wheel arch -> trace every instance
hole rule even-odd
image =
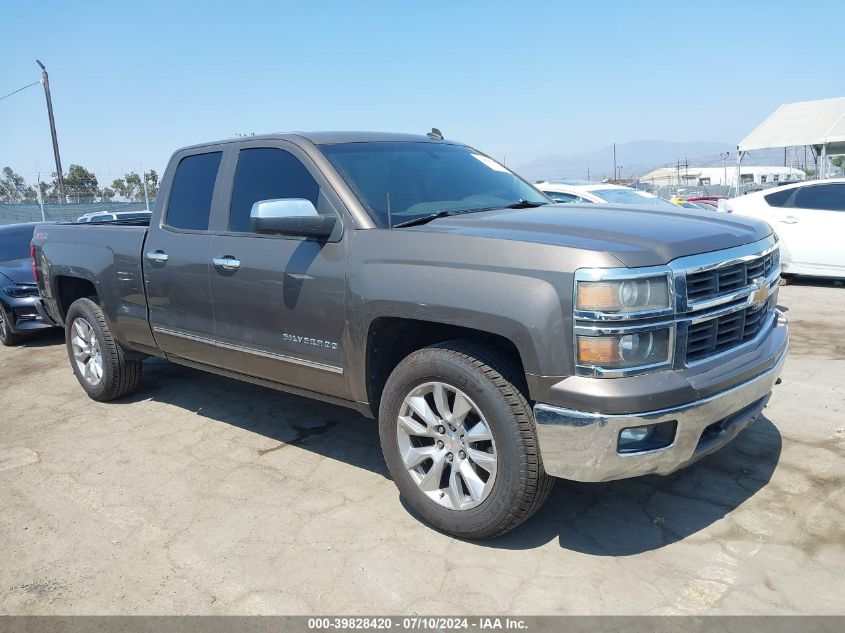
[[[366,399],[374,417],[377,416],[382,393],[389,375],[402,360],[415,351],[437,344],[452,341],[471,342],[494,350],[512,362],[518,370],[513,378],[516,385],[527,395],[525,363],[517,345],[509,338],[497,333],[460,325],[400,317],[379,317],[370,323],[367,333],[366,341],[364,385],[366,390]]]

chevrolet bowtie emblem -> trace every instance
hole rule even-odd
[[[751,281],[755,288],[748,297],[748,305],[757,308],[762,308],[767,302],[769,293],[768,284],[764,278],[758,278]]]

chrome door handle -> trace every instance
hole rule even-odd
[[[146,257],[149,261],[154,263],[161,264],[168,262],[169,256],[161,250],[158,250],[154,252],[147,252]]]
[[[787,216],[779,221],[782,223],[787,224],[793,224],[798,223],[799,219],[793,216]]]
[[[236,270],[241,266],[241,262],[233,257],[227,256],[228,257],[217,258],[213,258],[212,262],[215,267],[221,268],[229,271]]]

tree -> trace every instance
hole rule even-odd
[[[27,186],[22,176],[14,172],[9,166],[3,168],[2,173],[2,179],[0,179],[0,202],[13,203],[21,202],[25,199]]]
[[[110,188],[106,187],[101,190],[101,202],[111,202],[115,195],[115,191]]]
[[[157,195],[159,187],[159,179],[158,175],[155,170],[151,170],[145,173],[145,179],[147,184],[148,196],[150,200],[154,199]]]
[[[845,155],[839,155],[831,158],[831,163],[838,168],[841,169],[845,168]]]
[[[151,200],[155,198],[158,192],[158,188],[159,178],[154,169],[144,173],[144,181],[136,172],[132,172],[125,174],[124,178],[114,180],[112,184],[112,189],[122,198],[128,201],[143,201],[145,197],[144,194],[144,182],[146,182],[147,188],[147,195]]]
[[[75,202],[93,202],[100,193],[97,179],[94,173],[90,172],[80,165],[71,164],[65,179],[65,188],[69,198]]]

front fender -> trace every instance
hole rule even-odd
[[[573,272],[581,266],[619,266],[617,259],[603,253],[582,251],[556,246],[505,240],[398,230],[358,231],[353,245],[347,279],[350,322],[350,367],[365,367],[368,330],[375,318],[396,317],[469,328],[500,336],[512,342],[520,355],[527,374],[565,376],[573,373],[571,327]],[[360,394],[359,385],[353,384],[353,391]]]

